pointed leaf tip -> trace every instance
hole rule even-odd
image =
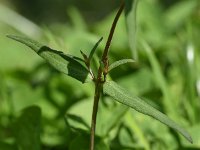
[[[98,46],[103,39],[103,38],[102,36],[94,46],[91,51],[89,55],[89,58],[88,58],[90,62],[91,60],[92,59],[95,52]]]
[[[103,87],[103,92],[108,95],[115,99],[117,101],[125,105],[134,109],[139,112],[152,117],[157,120],[166,125],[172,128],[178,132],[182,135],[191,143],[193,143],[193,141],[191,137],[188,132],[173,121],[167,116],[150,105],[145,102],[142,98],[134,96],[127,92],[127,90],[123,88],[116,83],[112,81],[106,81]]]

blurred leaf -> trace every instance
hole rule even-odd
[[[11,35],[8,35],[8,37],[19,42],[24,44],[29,47],[33,50],[39,55],[43,58],[55,68],[59,71],[68,75],[82,82],[83,83],[89,80],[88,72],[86,68],[85,68],[75,59],[79,59],[73,56],[62,53],[64,52],[54,50],[35,41],[24,37],[15,36]]]
[[[136,62],[132,59],[123,59],[118,61],[117,61],[113,63],[109,66],[109,71],[110,71],[115,68],[126,63],[131,63]]]
[[[121,105],[117,106],[110,110],[110,108],[108,111],[110,112],[105,112],[107,110],[104,109],[100,112],[99,110],[99,112],[97,121],[98,123],[96,131],[97,134],[103,137],[105,137],[111,132],[113,128],[117,126],[121,120],[121,119],[126,113],[128,109],[127,107]],[[104,111],[103,113],[102,111]],[[116,115],[113,115],[114,114]]]
[[[154,76],[158,86],[160,86],[161,89],[164,96],[164,105],[167,113],[172,114],[174,116],[176,116],[176,111],[175,106],[177,105],[174,105],[172,97],[168,87],[168,85],[166,81],[165,77],[163,73],[160,65],[159,62],[150,46],[144,41],[143,44],[142,42],[145,51],[150,62],[151,66],[153,70]]]
[[[165,15],[166,19],[166,23],[169,27],[173,28],[177,27],[186,21],[187,17],[188,19],[190,15],[194,12],[195,8],[197,5],[197,0],[188,0],[190,1],[184,0],[186,1],[181,1],[178,3],[174,5],[167,11]]]
[[[136,21],[137,21],[136,17],[137,9],[137,5],[139,1],[137,0],[125,0],[125,14],[127,27],[129,40],[129,44],[132,52],[133,58],[136,58],[137,60],[138,55],[137,57],[136,42]]]
[[[85,122],[83,123],[87,123],[87,126],[90,126],[91,120],[91,115],[93,103],[94,102],[90,99],[92,98],[88,99],[82,100],[75,104],[71,106],[69,110],[67,110],[67,114],[72,114],[76,116],[78,116]]]
[[[153,81],[153,75],[150,69],[146,68],[142,68],[140,69],[136,72],[133,73],[135,74],[130,74],[125,76],[125,77],[118,80],[118,83],[129,90],[131,92],[133,92],[133,94],[140,95],[144,94],[150,91],[156,87],[156,86]]]
[[[38,26],[32,22],[21,15],[5,6],[0,4],[0,21],[3,22],[24,34],[28,36],[31,36],[32,38],[39,37],[42,35],[42,31],[39,26]],[[16,21],[13,21],[14,20]]]
[[[39,150],[41,149],[40,142],[41,121],[41,111],[39,107],[35,106],[31,106],[23,110],[23,111],[20,117],[14,122],[13,126],[13,130],[18,147],[22,150]]]
[[[75,7],[71,7],[67,9],[67,12],[70,18],[74,28],[76,28],[78,30],[86,30],[87,28],[87,26],[85,20],[84,20],[82,15],[80,11],[79,13],[79,10]]]
[[[69,147],[69,150],[88,150],[89,148],[89,143],[90,135],[86,133],[82,133],[76,137],[71,143]],[[95,137],[95,148],[93,149],[98,150],[109,150],[109,149],[108,145],[105,144],[101,138],[97,137]]]
[[[129,111],[126,116],[125,119],[125,121],[124,122],[129,129],[133,136],[134,135],[136,137],[138,142],[142,144],[141,145],[147,150],[150,150],[150,144],[148,140],[147,136],[145,136],[145,132],[141,129],[143,129],[142,126],[144,124],[140,125],[136,120],[136,115],[137,115],[134,111],[134,116],[132,115],[130,111]]]
[[[70,114],[66,114],[65,117],[66,122],[69,126],[73,128],[78,129],[88,130],[89,132],[90,128],[83,118],[79,117],[80,116]]]
[[[0,149],[3,150],[17,150],[17,147],[14,146],[3,142],[1,140],[0,142]]]
[[[170,119],[164,114],[157,110],[155,108],[148,104],[141,98],[134,96],[133,96],[127,92],[127,90],[119,86],[119,85],[112,81],[107,81],[104,85],[104,93],[107,94],[112,97],[119,102],[136,110],[139,112],[152,117],[158,120],[162,123],[172,128],[184,136],[188,141],[192,143],[192,139],[188,133],[182,128]]]

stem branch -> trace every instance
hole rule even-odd
[[[104,65],[104,67],[103,71],[101,65],[98,70],[98,75],[96,80],[95,81],[95,91],[94,100],[92,116],[91,127],[90,144],[90,150],[94,150],[94,144],[95,146],[94,139],[95,136],[96,120],[98,108],[98,105],[101,93],[103,81],[102,83],[102,72],[104,75],[104,82],[105,80],[108,68],[108,53],[109,49],[113,36],[116,26],[116,25],[123,10],[124,6],[124,1],[123,1],[116,15],[111,28],[110,31],[109,36],[107,40],[105,48],[103,52],[103,54],[101,60],[102,61]]]

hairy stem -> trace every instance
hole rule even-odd
[[[109,49],[113,36],[116,26],[116,25],[123,10],[124,6],[124,2],[123,1],[116,15],[111,28],[110,31],[109,36],[107,40],[105,48],[103,52],[103,54],[101,60],[102,61],[104,65],[104,67],[103,71],[101,65],[98,70],[98,75],[96,80],[95,81],[95,91],[94,100],[92,116],[91,127],[90,144],[90,150],[94,150],[95,141],[94,140],[95,135],[96,121],[97,116],[98,106],[99,101],[102,89],[102,83],[103,85],[102,78],[102,74],[104,74],[104,80],[105,80],[107,72],[105,74],[105,70],[109,70],[108,69],[108,53]]]

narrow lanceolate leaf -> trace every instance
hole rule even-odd
[[[95,45],[91,51],[89,55],[89,62],[90,62],[95,52],[95,51],[97,48],[99,44],[103,39],[103,37],[101,37],[97,43]]]
[[[131,63],[136,62],[132,59],[123,59],[118,61],[117,61],[113,63],[109,66],[109,71],[110,71],[115,68],[126,63]]]
[[[125,0],[125,16],[128,33],[129,44],[132,52],[133,58],[137,59],[136,42],[136,22],[137,18],[136,20],[137,5],[139,0]]]
[[[66,74],[82,82],[83,83],[89,80],[90,76],[89,78],[88,70],[84,67],[78,62],[76,57],[69,55],[62,53],[64,52],[54,50],[35,41],[28,38],[24,37],[9,35],[8,36],[8,37],[19,42],[24,44],[29,47],[37,53],[37,54],[43,58],[49,63],[56,69],[61,72]]]
[[[119,85],[112,81],[107,81],[104,85],[103,89],[104,93],[112,97],[119,102],[132,108],[139,112],[152,117],[158,120],[164,124],[172,128],[184,136],[188,141],[192,143],[193,142],[191,137],[188,133],[187,131],[186,131],[173,121],[164,114],[159,111],[150,105],[145,102],[142,98],[134,96],[127,92],[127,90],[119,86]]]

